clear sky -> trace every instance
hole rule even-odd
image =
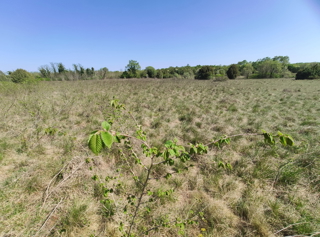
[[[61,62],[68,68],[79,63],[85,67],[92,67],[98,69],[106,66],[110,70],[123,70],[130,60],[137,60],[143,69],[148,65],[157,68],[163,68],[171,66],[220,65],[227,65],[244,60],[251,61],[266,57],[283,56],[290,56],[290,63],[320,61],[320,0],[166,0],[33,0],[0,0],[0,70],[5,72],[21,68],[31,71],[37,71],[39,66],[53,63]]]

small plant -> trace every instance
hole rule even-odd
[[[125,106],[121,104],[116,99],[112,99],[111,104],[115,111],[109,119],[101,124],[102,129],[94,131],[89,136],[88,143],[90,150],[97,155],[105,148],[111,148],[117,145],[120,156],[127,165],[127,171],[122,171],[129,173],[137,188],[126,191],[118,177],[113,177],[107,176],[104,183],[95,186],[95,194],[97,198],[103,194],[101,201],[102,209],[101,214],[107,218],[113,218],[118,212],[122,212],[122,220],[119,224],[119,230],[127,237],[147,235],[154,231],[158,231],[164,228],[179,228],[178,233],[183,234],[186,225],[197,223],[196,219],[201,214],[196,212],[186,218],[170,219],[162,217],[156,220],[152,215],[154,205],[161,205],[165,207],[168,203],[175,200],[173,196],[175,191],[174,187],[157,189],[152,181],[153,179],[161,183],[161,187],[165,187],[165,181],[171,178],[172,176],[188,170],[194,165],[190,162],[197,156],[206,154],[212,145],[220,148],[225,144],[229,144],[232,137],[248,135],[256,135],[263,136],[267,144],[274,146],[277,138],[280,140],[281,144],[293,146],[294,142],[291,136],[278,132],[277,136],[265,131],[261,134],[241,134],[230,136],[223,136],[216,140],[212,140],[209,144],[195,143],[191,143],[186,147],[178,144],[178,140],[167,140],[162,146],[158,147],[151,146],[147,139],[147,135],[140,125],[136,125],[136,134],[132,135],[124,134],[111,130],[113,124],[121,112],[126,111],[131,117],[131,113],[126,110]],[[230,163],[220,161],[217,166],[227,171],[232,171],[233,167]],[[100,181],[100,177],[95,175],[91,178],[96,181]],[[126,204],[121,206],[118,200],[126,200]],[[144,154],[139,156],[136,154]]]

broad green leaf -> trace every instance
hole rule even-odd
[[[111,126],[108,122],[104,121],[105,122],[102,122],[101,126],[103,126],[101,127],[107,131],[109,131],[111,127]]]
[[[114,140],[112,135],[108,132],[101,132],[101,137],[104,144],[106,146],[110,149]]]
[[[219,161],[218,165],[219,169],[221,167],[225,169],[226,168],[225,164],[221,161]]]
[[[164,151],[163,153],[163,157],[166,161],[169,157],[169,152],[168,151]]]
[[[286,146],[287,145],[287,141],[286,137],[285,137],[282,135],[280,135],[279,139],[282,145]]]
[[[284,134],[279,131],[278,130],[278,134],[280,137],[284,135]]]
[[[263,133],[265,140],[266,143],[273,145],[275,144],[275,141],[273,137],[270,133]]]
[[[169,140],[165,142],[165,147],[169,148],[170,147],[174,144],[173,143],[171,140]]]
[[[174,150],[172,149],[168,149],[168,150],[170,154],[170,155],[175,156],[176,154]]]
[[[191,147],[190,152],[190,154],[197,154],[197,148],[195,147]]]
[[[91,137],[95,134],[91,134],[91,136],[90,134],[87,142],[89,146],[90,140],[93,138]]]
[[[286,138],[286,142],[289,146],[293,146],[294,145],[294,141],[292,137],[291,136],[287,136]]]
[[[102,148],[102,141],[99,135],[97,134],[93,134],[95,135],[92,135],[89,141],[89,147],[92,152],[97,155],[99,154]]]

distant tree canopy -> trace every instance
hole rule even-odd
[[[155,68],[151,66],[147,66],[149,67],[146,67],[145,71],[149,79],[150,78],[155,78],[157,74],[157,72]]]
[[[235,64],[229,65],[201,65],[191,66],[188,64],[187,66],[175,67],[171,66],[167,68],[156,69],[152,66],[148,66],[143,70],[138,62],[134,60],[129,60],[124,72],[118,71],[109,71],[106,67],[96,70],[92,67],[86,68],[80,64],[73,64],[71,69],[67,69],[63,63],[52,63],[39,67],[39,72],[34,75],[41,80],[87,80],[96,79],[119,78],[162,78],[193,79],[202,79],[206,80],[211,79],[220,80],[224,80],[228,77],[232,79],[235,75],[237,76],[241,75],[245,78],[292,78],[296,76],[296,79],[310,79],[319,78],[319,75],[317,63],[298,63],[290,64],[289,57],[287,56],[275,56],[274,58],[266,57],[253,62],[243,60]],[[14,72],[7,72],[8,76],[0,72],[0,81],[11,80],[11,74]],[[235,71],[237,67],[238,72]]]
[[[18,69],[16,70],[10,74],[10,79],[11,77],[12,82],[17,83],[22,83],[27,81],[28,80],[32,79],[33,77],[30,73],[23,69]]]
[[[214,75],[214,67],[210,66],[202,66],[199,70],[196,75],[196,79],[200,79],[204,80],[213,79]]]
[[[297,73],[295,78],[297,79],[295,80],[312,79],[320,79],[320,63],[316,63],[314,64],[309,66],[303,69],[300,69]]]
[[[243,76],[246,78],[249,78],[252,74],[254,70],[254,69],[251,63],[248,63],[242,67],[241,74]]]
[[[141,70],[141,66],[140,65],[137,61],[133,60],[129,60],[129,62],[127,66],[126,65],[125,70],[121,76],[123,78],[138,78],[139,76],[139,70]]]
[[[234,64],[233,64],[228,68],[227,73],[227,75],[229,79],[235,79],[239,74],[238,65]]]
[[[288,66],[288,70],[293,73],[297,73],[300,69],[300,66],[293,64],[289,64]]]

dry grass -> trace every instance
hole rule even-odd
[[[161,204],[161,199],[152,206],[154,212],[141,222],[141,226],[165,217],[173,221],[176,217],[187,218],[190,210],[202,212],[203,216],[195,216],[199,224],[187,226],[182,236],[269,236],[310,235],[320,230],[320,206],[319,199],[320,183],[319,146],[320,104],[319,91],[320,81],[296,81],[289,79],[249,80],[232,80],[224,82],[184,80],[118,80],[59,82],[44,82],[34,85],[16,85],[9,83],[0,83],[0,236],[121,236],[118,230],[119,222],[125,217],[120,212],[110,219],[103,215],[100,202],[102,194],[98,183],[90,178],[96,173],[102,183],[106,176],[117,176],[116,169],[122,168],[125,175],[119,178],[123,192],[138,189],[137,185],[129,179],[128,165],[115,150],[107,151],[96,157],[86,147],[87,135],[100,127],[100,123],[112,112],[108,102],[114,95],[132,112],[138,123],[144,126],[151,144],[159,147],[166,140],[177,138],[181,144],[186,145],[190,142],[207,142],[224,134],[234,134],[259,132],[263,129],[274,133],[278,131],[292,135],[296,141],[296,147],[270,147],[264,144],[261,137],[234,138],[230,145],[219,150],[214,148],[207,154],[192,161],[195,167],[162,183],[153,183],[154,189],[163,190],[176,186],[176,191]],[[124,115],[113,129],[129,134],[134,134],[133,120]],[[176,228],[164,228],[157,232],[153,232],[151,236],[178,236],[180,230]],[[232,164],[233,169],[229,170],[217,167],[220,161]],[[117,200],[115,209],[119,209],[124,205],[124,201]],[[84,161],[89,158],[94,161],[88,164]],[[140,175],[141,169],[133,170]],[[285,227],[284,231],[274,234]]]

